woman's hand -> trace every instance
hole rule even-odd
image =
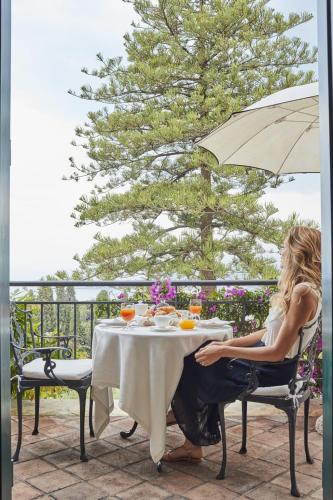
[[[195,358],[197,362],[203,366],[208,366],[213,364],[219,360],[220,358],[224,356],[225,346],[228,345],[226,341],[215,341],[202,348],[195,354]]]

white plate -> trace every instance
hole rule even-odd
[[[177,329],[177,327],[173,326],[162,327],[154,326],[152,327],[151,327],[153,331],[161,332],[176,331]]]

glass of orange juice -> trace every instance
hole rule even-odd
[[[202,300],[197,298],[194,298],[190,299],[189,311],[194,319],[196,319],[200,320],[200,315],[202,311]]]
[[[196,320],[190,316],[187,318],[182,318],[179,322],[179,327],[184,330],[191,330],[195,328],[196,324]]]
[[[120,314],[123,320],[124,319],[126,322],[126,328],[128,328],[130,323],[135,317],[135,308],[134,304],[124,303],[121,304]]]

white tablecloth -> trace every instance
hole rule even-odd
[[[120,389],[119,407],[127,413],[146,429],[150,437],[150,452],[154,462],[158,462],[164,454],[165,448],[166,422],[166,414],[180,379],[183,368],[183,358],[194,351],[207,340],[221,340],[232,337],[232,327],[227,326],[217,330],[199,329],[188,331],[177,330],[172,332],[158,332],[146,327],[132,327],[127,330],[110,326],[99,325],[94,329],[93,344],[93,357],[92,392],[95,403],[94,423],[96,436],[99,437],[109,422],[109,416],[113,409],[112,386]]]

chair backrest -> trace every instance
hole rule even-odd
[[[40,357],[39,353],[34,351],[36,344],[33,328],[32,317],[31,311],[22,309],[13,304],[10,311],[10,342],[13,353],[14,360],[18,373],[21,374],[24,363],[31,357]],[[29,338],[28,336],[28,332],[30,332]]]
[[[317,320],[317,326],[314,334],[310,342],[303,352],[302,345],[304,332],[305,331],[301,330],[300,335],[300,341],[299,348],[297,356],[298,357],[296,374],[294,379],[288,384],[292,394],[294,394],[296,390],[296,384],[303,380],[303,385],[300,392],[305,391],[309,387],[314,370],[315,367],[318,339],[321,334],[322,326],[321,313]]]

